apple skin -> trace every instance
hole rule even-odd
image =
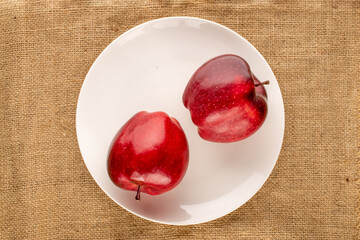
[[[183,104],[190,112],[192,121],[198,128],[198,133],[203,139],[214,142],[226,143],[240,141],[250,136],[260,128],[264,121],[267,115],[267,96],[266,91],[263,85],[269,82],[261,83],[252,73],[248,64],[244,59],[236,55],[226,54],[211,59],[198,68],[189,81],[183,94]]]
[[[152,195],[156,195],[164,193],[172,189],[179,184],[184,176],[187,169],[189,158],[189,150],[187,140],[184,132],[176,119],[169,117],[165,112],[156,112],[150,113],[143,111],[136,114],[126,122],[116,135],[111,146],[108,158],[108,173],[113,183],[117,186],[125,190],[138,191],[137,198],[140,191]]]

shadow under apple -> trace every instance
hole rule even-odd
[[[187,211],[182,208],[181,207],[180,199],[166,196],[166,193],[161,195],[154,196],[146,194],[142,194],[140,202],[134,199],[134,192],[128,192],[126,194],[127,202],[124,198],[123,206],[134,213],[143,217],[148,218],[154,221],[158,221],[162,222],[173,223],[185,221],[191,218]]]
[[[204,157],[204,151],[198,151],[190,148],[190,161],[187,174],[182,182],[172,194],[179,199],[179,204],[186,205],[200,204],[213,201],[241,187],[245,188],[253,184],[257,184],[261,185],[267,177],[271,168],[273,162],[263,156],[271,153],[271,148],[272,142],[262,136],[265,132],[269,131],[269,127],[264,124],[263,128],[247,139],[239,142],[225,144],[208,142],[195,135],[198,134],[192,129],[186,131],[187,135],[194,135],[188,138],[190,146],[197,146],[197,149],[206,149],[206,154],[208,158]],[[244,198],[250,198],[256,191],[254,192],[248,191],[249,196],[244,196]],[[185,123],[185,129],[194,128]]]

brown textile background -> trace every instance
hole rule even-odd
[[[298,1],[260,0],[226,1],[183,0],[169,1],[113,1],[109,0],[77,1],[0,1],[0,109],[1,113],[0,206],[0,239],[357,239],[358,235],[358,205],[359,201],[358,175],[358,102],[360,55],[360,1],[302,0]],[[75,114],[78,95],[85,76],[95,59],[110,42],[125,31],[141,23],[164,16],[194,16],[216,21],[234,30],[247,39],[260,51],[270,64],[279,82],[284,99],[286,115],[286,129],[283,147],[279,160],[270,178],[260,191],[242,207],[222,218],[208,223],[191,226],[169,226],[150,222],[137,217],[122,209],[103,193],[87,171],[78,148],[75,127]]]

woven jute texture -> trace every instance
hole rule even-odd
[[[360,58],[360,1],[337,1],[321,0],[304,1],[249,0],[239,1],[151,1],[110,1],[61,1],[1,1],[0,6],[0,124],[1,143],[0,176],[0,239],[358,239],[358,205],[359,201],[358,174],[358,101]],[[171,226],[154,223],[135,216],[123,209],[110,199],[97,185],[88,172],[78,148],[75,126],[76,106],[79,92],[87,72],[96,58],[110,42],[127,30],[146,21],[167,16],[192,16],[208,19],[229,27],[250,41],[262,54],[270,65],[276,76],[283,94],[286,116],[286,127],[283,147],[276,166],[269,179],[259,192],[243,206],[225,217],[207,223],[191,226]]]

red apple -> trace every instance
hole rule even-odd
[[[183,95],[183,102],[185,106],[190,111],[192,120],[198,128],[199,135],[204,139],[209,141],[226,143],[238,141],[247,138],[260,128],[266,118],[267,112],[267,96],[266,91],[263,85],[270,83],[267,81],[260,83],[251,71],[247,62],[241,57],[234,55],[221,55],[210,60],[202,65],[193,75],[188,83]]]
[[[158,112],[150,113],[142,111],[136,114],[120,129],[115,137],[111,146],[108,158],[108,172],[110,177],[114,184],[123,189],[128,190],[137,191],[136,200],[140,200],[140,192],[156,195],[161,194],[170,190],[180,183],[185,174],[188,165],[189,153],[187,140],[183,130],[178,122],[175,118],[169,117],[165,112]]]

